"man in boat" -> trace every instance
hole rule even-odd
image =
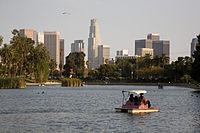
[[[129,101],[134,102],[134,95],[132,93],[129,98]]]
[[[134,103],[135,105],[139,105],[139,100],[138,96],[135,96],[134,99]]]
[[[146,106],[146,100],[143,93],[140,93],[139,101],[141,105],[142,101]]]

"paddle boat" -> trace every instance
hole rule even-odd
[[[152,108],[150,102],[150,101],[145,102],[147,103],[142,102],[141,103],[139,99],[137,103],[134,103],[136,102],[129,100],[131,99],[127,100],[125,99],[127,99],[127,95],[130,96],[132,94],[142,95],[148,92],[145,90],[123,90],[122,92],[123,96],[122,107],[120,108],[115,108],[116,112],[121,112],[136,113],[142,113],[157,112],[159,111],[159,108]]]

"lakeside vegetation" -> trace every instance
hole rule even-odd
[[[21,88],[25,88],[26,86],[26,84],[23,78],[0,78],[0,89],[8,89]]]
[[[10,44],[3,44],[3,47],[0,48],[1,63],[0,64],[0,76],[5,79],[10,78],[35,79],[35,82],[37,82],[41,83],[46,82],[49,76],[49,71],[54,72],[52,71],[56,69],[56,64],[54,60],[50,59],[49,53],[47,51],[44,45],[44,44],[41,43],[34,47],[35,42],[32,39],[24,37],[21,37],[19,33],[15,28],[12,32],[13,36],[11,39]],[[0,36],[0,45],[2,45],[3,39],[4,38]]]
[[[63,78],[62,81],[62,86],[65,87],[80,87],[81,85],[81,80],[76,78]]]

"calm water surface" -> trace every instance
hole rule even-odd
[[[75,88],[55,86],[38,87],[34,86],[29,86],[25,89],[14,89],[0,90],[0,132],[13,133],[22,133],[26,132],[30,133],[49,132],[53,133],[62,132],[105,132],[160,132],[200,132],[200,92],[188,88],[174,87],[164,87],[164,89],[159,89],[155,86],[88,86],[79,88]],[[145,89],[148,93],[145,95],[146,99],[150,99],[153,107],[160,108],[160,112],[145,114],[138,114],[116,113],[114,109],[116,107],[120,107],[122,102],[122,95],[120,91],[124,89],[128,90],[135,89]]]

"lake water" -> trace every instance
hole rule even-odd
[[[176,87],[170,87],[164,86],[164,89],[157,89],[157,86],[104,86],[93,85],[89,86],[77,88],[55,86],[47,86],[43,87],[33,86],[29,86],[25,89],[0,89],[0,133],[7,133],[41,133],[49,133],[94,132],[145,132],[196,132],[200,132],[200,92],[188,88]],[[148,93],[144,96],[150,100],[153,107],[160,108],[160,112],[144,114],[115,113],[114,107],[120,107],[122,103],[122,95],[121,90],[126,90],[137,89],[145,89]]]

